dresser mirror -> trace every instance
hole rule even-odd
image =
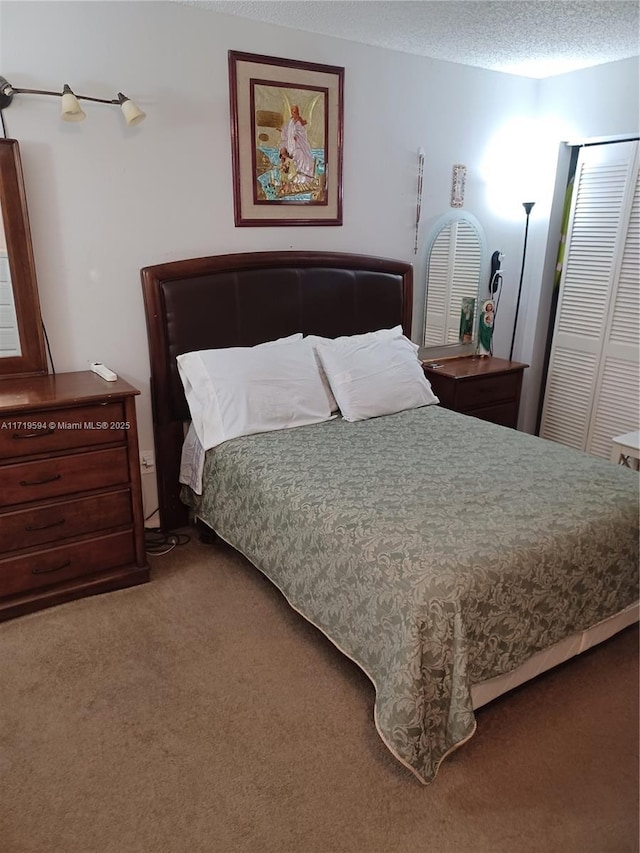
[[[0,139],[0,380],[10,377],[47,374],[47,365],[35,269],[18,141],[10,139]]]
[[[487,262],[486,239],[481,225],[473,215],[463,211],[451,211],[437,220],[428,237],[426,247],[426,275],[424,329],[422,345],[429,350],[420,354],[424,358],[474,353],[477,338],[479,293]]]

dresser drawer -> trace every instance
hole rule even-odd
[[[32,548],[47,543],[132,524],[132,510],[130,489],[123,489],[118,491],[70,501],[62,501],[35,508],[10,512],[0,516],[0,553]]]
[[[129,478],[127,449],[125,447],[93,451],[4,466],[0,470],[0,507],[47,499],[75,493],[127,483]]]
[[[457,387],[457,407],[461,411],[477,407],[485,407],[497,402],[515,400],[518,396],[521,380],[521,373],[507,373],[502,375],[482,377],[476,377],[471,381],[459,380]]]
[[[118,442],[123,443],[126,437],[126,430],[124,406],[120,400],[114,402],[62,409],[40,410],[17,416],[4,416],[0,421],[0,459],[4,459]]]
[[[0,561],[0,595],[9,596],[82,576],[133,563],[135,559],[135,540],[133,531],[122,532],[47,549]]]

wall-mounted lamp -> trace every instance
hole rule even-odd
[[[122,110],[127,126],[134,126],[143,121],[146,115],[137,105],[123,94],[119,93],[117,99],[105,99],[92,97],[84,95],[75,95],[67,83],[65,84],[62,93],[53,91],[34,89],[20,88],[12,86],[5,78],[0,77],[0,110],[4,109],[10,105],[15,94],[37,94],[57,97],[61,97],[61,118],[66,121],[74,122],[83,120],[86,116],[79,103],[80,99],[94,102],[119,105]]]

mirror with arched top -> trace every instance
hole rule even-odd
[[[16,376],[26,376],[48,373],[34,262],[19,148],[16,140],[0,138],[0,379]]]
[[[487,261],[486,239],[481,225],[473,215],[463,211],[451,211],[437,220],[428,236],[426,246],[426,275],[423,347],[433,349],[434,353],[440,353],[443,347],[461,352],[474,351],[477,337],[477,309],[480,289]]]

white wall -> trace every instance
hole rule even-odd
[[[139,276],[140,267],[169,260],[217,253],[271,249],[329,249],[394,257],[415,263],[414,338],[418,338],[424,298],[422,253],[413,254],[417,152],[422,145],[426,153],[421,244],[437,216],[448,211],[452,165],[460,162],[468,167],[465,208],[483,223],[490,252],[497,248],[506,253],[503,300],[496,330],[495,354],[508,355],[524,222],[521,210],[495,207],[494,190],[515,184],[523,170],[504,162],[501,174],[487,177],[486,160],[515,118],[531,120],[539,109],[563,112],[576,96],[590,104],[575,113],[576,133],[615,133],[634,122],[633,93],[616,91],[617,107],[595,68],[588,93],[568,75],[557,85],[472,68],[275,27],[188,6],[161,2],[6,2],[0,2],[0,73],[17,87],[57,89],[67,81],[77,93],[110,98],[121,89],[147,111],[148,119],[136,128],[126,128],[116,108],[86,102],[87,121],[75,125],[60,122],[55,98],[17,96],[5,115],[8,135],[20,140],[43,314],[58,371],[85,369],[88,360],[101,360],[142,390],[138,403],[141,449],[152,448],[146,331]],[[232,49],[345,66],[344,226],[340,227],[234,228],[233,217],[227,66],[227,50]],[[532,257],[544,257],[555,165],[547,168],[531,228]],[[526,331],[538,322],[535,288],[529,288],[519,321]],[[529,361],[534,339],[529,333],[517,346],[514,356]],[[155,483],[145,476],[146,512],[154,509]],[[540,291],[542,260],[527,270]],[[609,74],[607,81],[626,79],[632,69],[626,66]]]

